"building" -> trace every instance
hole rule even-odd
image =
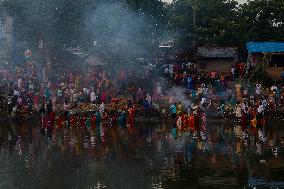
[[[238,60],[238,57],[237,48],[233,47],[198,47],[197,52],[197,65],[199,70],[202,71],[209,72],[214,70],[218,72],[226,72],[230,71],[230,68],[233,67]]]
[[[12,43],[12,27],[13,21],[11,17],[7,15],[5,10],[2,4],[3,2],[0,1],[0,65],[2,64],[6,64],[11,62]]]
[[[175,56],[175,52],[176,54],[174,47],[171,45],[161,45],[159,46],[158,55],[158,59],[163,62],[171,63],[174,62],[176,57]]]
[[[263,65],[268,66],[267,71],[269,75],[275,78],[280,78],[281,73],[284,67],[284,43],[282,42],[249,42],[245,45],[247,46],[248,56],[248,62],[253,64],[256,65]]]

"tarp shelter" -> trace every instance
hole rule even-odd
[[[251,62],[255,64],[262,64],[266,63],[270,65],[272,67],[283,67],[284,65],[284,42],[249,42],[245,45],[247,46],[248,54],[248,62]]]
[[[246,45],[249,53],[284,53],[284,42],[248,42]]]

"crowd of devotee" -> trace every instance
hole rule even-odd
[[[230,71],[219,73],[215,71],[209,72],[199,72],[196,63],[189,62],[157,65],[153,63],[126,68],[111,69],[107,66],[89,66],[63,69],[51,75],[50,79],[43,82],[29,52],[26,52],[26,64],[16,67],[9,65],[2,66],[0,70],[1,74],[2,110],[7,112],[10,119],[18,116],[29,117],[34,114],[41,115],[42,128],[51,130],[55,127],[74,127],[78,125],[82,127],[90,128],[101,122],[111,125],[116,124],[132,126],[138,114],[147,117],[155,117],[162,121],[172,121],[175,129],[179,131],[206,127],[206,117],[213,117],[222,119],[231,118],[241,121],[244,131],[248,124],[256,128],[264,127],[272,116],[282,116],[284,100],[282,84],[277,84],[270,86],[264,86],[257,82],[248,81],[245,77],[253,71],[252,65],[236,64]],[[4,105],[4,97],[7,101],[7,106]]]

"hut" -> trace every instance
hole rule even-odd
[[[214,70],[218,72],[226,72],[230,71],[230,68],[234,66],[238,59],[237,48],[235,47],[198,47],[197,52],[197,63],[198,69],[202,71],[209,72]]]

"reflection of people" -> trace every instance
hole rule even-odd
[[[237,104],[235,112],[236,116],[236,118],[241,118],[242,116],[242,110],[240,104]]]
[[[176,104],[172,104],[170,107],[170,110],[172,118],[173,119],[177,118],[176,117],[177,111]]]
[[[177,125],[173,124],[172,131],[172,137],[175,139],[177,139],[177,131],[176,126]]]

